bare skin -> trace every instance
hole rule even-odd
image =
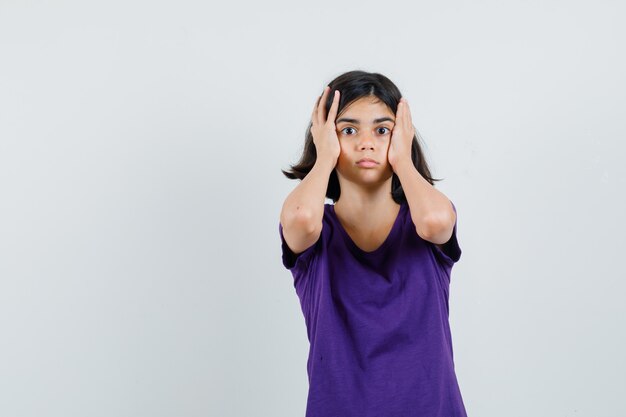
[[[455,217],[447,197],[430,185],[418,173],[412,163],[410,153],[414,132],[409,108],[405,98],[401,99],[396,115],[376,97],[364,97],[348,105],[335,120],[340,148],[336,169],[342,194],[335,205],[335,213],[355,244],[365,251],[373,251],[385,241],[393,226],[400,207],[392,198],[390,192],[393,172],[398,175],[403,185],[417,233],[423,238],[432,242],[441,248],[451,235]],[[371,167],[358,166],[357,161],[365,157],[373,159],[378,163]]]
[[[338,158],[336,168],[341,190],[340,199],[334,204],[335,212],[342,225],[357,246],[365,251],[370,252],[378,248],[387,238],[398,214],[400,207],[392,198],[390,193],[393,170],[387,157],[395,116],[385,104],[374,97],[363,97],[346,107],[335,122],[341,151]],[[357,161],[364,157],[371,158],[378,163],[372,167],[358,166]],[[375,121],[386,117],[390,120]]]
[[[330,90],[327,85],[322,95],[317,101],[311,116],[312,124],[311,131],[317,152],[317,159],[311,171],[290,194],[284,202],[281,217],[285,239],[294,253],[300,253],[317,241],[321,233],[324,210],[324,198],[329,175],[335,167],[341,189],[341,197],[334,205],[335,213],[344,228],[355,244],[367,253],[375,250],[386,240],[397,217],[400,207],[392,198],[390,193],[392,178],[394,171],[402,183],[417,235],[439,246],[450,238],[456,217],[446,196],[437,190],[421,176],[411,161],[411,148],[414,132],[409,107],[405,99],[401,97],[396,115],[375,96],[363,97],[346,106],[338,116],[339,91],[334,91],[332,103],[327,116],[324,106]],[[365,166],[357,163],[362,158],[370,158],[375,161],[373,166]]]

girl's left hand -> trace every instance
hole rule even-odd
[[[411,154],[411,148],[415,130],[412,123],[410,111],[406,99],[401,98],[397,108],[395,123],[389,145],[387,158],[394,171],[397,163],[407,160],[412,163]]]

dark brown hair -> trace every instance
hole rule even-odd
[[[329,112],[332,103],[334,90],[340,90],[340,97],[337,114],[340,114],[343,109],[353,102],[363,97],[375,96],[390,108],[395,115],[399,101],[402,96],[395,84],[382,74],[355,70],[343,74],[337,77],[329,83],[330,90],[325,105],[325,115]],[[315,146],[311,132],[312,121],[306,130],[303,154],[298,162],[294,165],[290,165],[290,170],[286,171],[281,169],[282,173],[289,179],[303,179],[312,169],[316,161],[317,156]],[[441,179],[432,178],[420,144],[421,139],[416,129],[411,148],[411,159],[418,172],[432,185]],[[340,196],[340,186],[335,168],[330,175],[326,193],[326,197],[336,202]],[[399,204],[407,200],[397,175],[393,173],[390,193],[394,201]]]

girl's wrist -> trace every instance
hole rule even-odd
[[[322,154],[317,156],[315,164],[316,165],[322,166],[330,171],[334,168],[336,164],[337,158],[334,157],[329,155]]]

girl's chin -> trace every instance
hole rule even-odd
[[[387,173],[379,171],[376,172],[372,170],[368,172],[356,172],[356,174],[351,175],[352,182],[356,182],[364,184],[369,184],[382,183],[391,179],[393,173]]]
[[[378,166],[373,168],[365,168],[357,167],[347,170],[341,169],[337,169],[337,174],[345,178],[355,180],[364,180],[368,182],[385,180],[389,178],[393,175],[393,171],[390,169],[386,169],[382,167]]]

